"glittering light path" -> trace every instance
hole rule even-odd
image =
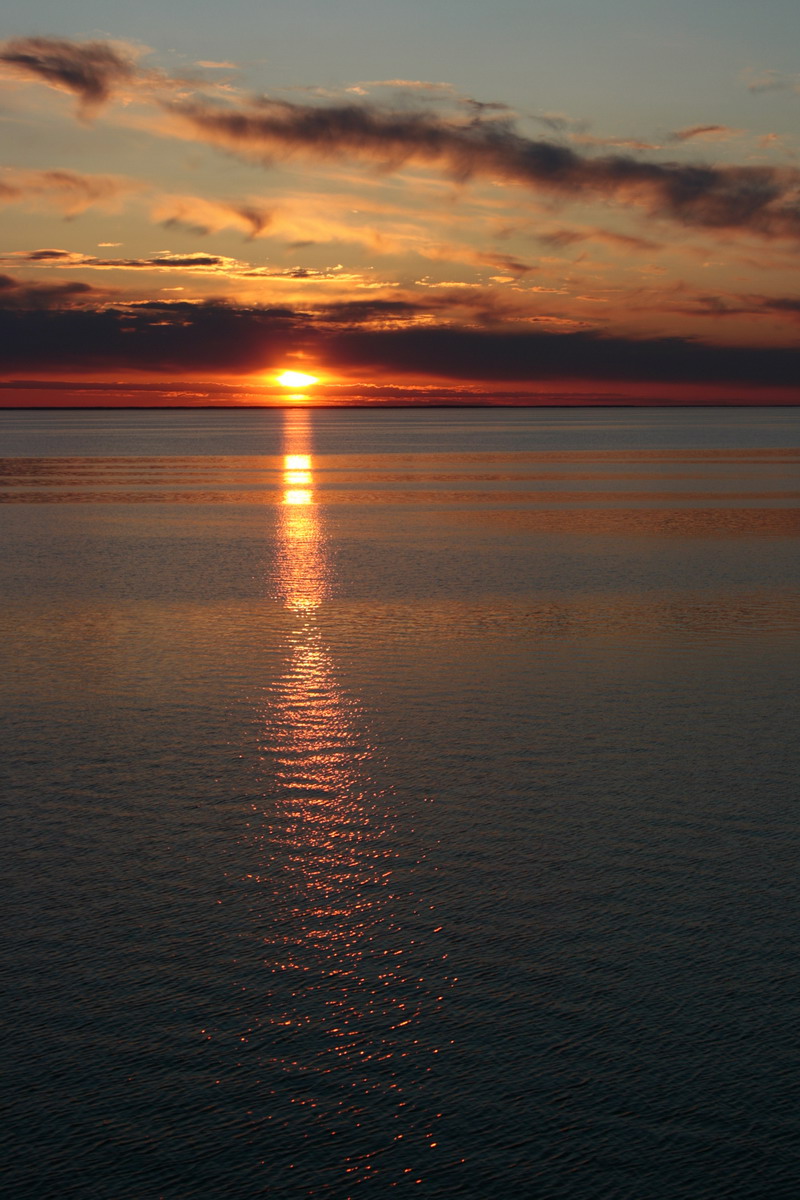
[[[265,974],[264,1005],[247,1034],[260,1044],[270,1119],[287,1129],[263,1164],[301,1186],[331,1171],[337,1181],[330,1194],[342,1195],[377,1174],[386,1190],[419,1178],[427,1151],[439,1149],[440,1106],[429,1094],[440,1052],[437,1019],[447,982],[441,960],[429,971],[429,953],[408,921],[434,923],[405,884],[395,879],[399,832],[390,793],[370,775],[375,752],[362,706],[342,688],[320,614],[333,589],[322,516],[315,491],[309,413],[287,411],[274,594],[287,613],[284,669],[263,696],[259,753],[267,789],[252,828],[253,851],[261,866],[247,885],[262,884],[264,903],[258,910]]]

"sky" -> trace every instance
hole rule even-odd
[[[798,403],[800,373],[800,7],[795,1],[652,0],[321,0],[232,0],[225,8],[184,0],[118,2],[6,0],[0,44],[0,210],[0,405],[336,403]],[[316,378],[308,385],[277,382],[285,370]]]

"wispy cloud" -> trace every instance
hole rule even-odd
[[[246,108],[226,108],[199,100],[165,103],[169,111],[183,120],[198,138],[250,158],[267,158],[301,152],[326,160],[350,156],[391,171],[409,162],[437,167],[461,182],[480,175],[564,198],[611,201],[641,207],[653,214],[687,226],[723,230],[744,230],[767,237],[800,237],[799,172],[789,168],[750,166],[716,166],[647,161],[622,154],[599,157],[582,155],[566,145],[524,137],[510,123],[458,122],[444,120],[424,111],[400,112],[363,104],[321,106],[301,105],[263,98]]]
[[[523,275],[535,269],[535,265],[515,255],[491,248],[482,249],[458,238],[461,223],[448,208],[437,215],[428,210],[423,221],[413,219],[407,211],[392,204],[368,200],[350,193],[333,197],[299,196],[290,203],[284,201],[269,209],[255,201],[240,203],[210,201],[194,196],[158,196],[151,205],[151,217],[166,228],[179,227],[199,235],[230,228],[240,230],[249,239],[268,237],[281,240],[293,249],[315,245],[354,245],[368,248],[373,256],[399,256],[411,253],[431,260],[465,264]]]
[[[546,245],[562,247],[589,242],[598,242],[630,252],[645,252],[650,253],[662,249],[663,245],[652,240],[597,227],[584,227],[580,228],[562,228],[543,232],[537,236],[539,241]]]
[[[0,168],[0,204],[34,204],[40,207],[52,208],[68,216],[75,216],[95,206],[111,212],[118,209],[126,197],[142,190],[143,185],[132,179],[109,175],[92,175],[64,169],[32,170]]]
[[[80,111],[86,115],[108,100],[118,87],[133,80],[137,74],[136,49],[124,43],[93,41],[80,43],[66,39],[50,37],[26,37],[7,40],[0,51],[0,63],[21,75],[35,78],[78,97]]]
[[[800,93],[800,74],[792,74],[770,69],[758,71],[748,69],[744,74],[744,81],[749,91],[756,93],[774,91],[791,91]]]
[[[582,146],[619,148],[640,151],[652,151],[661,149],[660,144],[631,137],[602,137],[579,132],[570,135],[570,139],[573,144]]]
[[[777,318],[795,322],[800,321],[800,296],[732,295],[705,294],[690,297],[683,303],[674,307],[673,311],[681,312],[693,316],[702,316],[717,319],[722,319],[746,316],[751,317]]]
[[[529,114],[532,120],[557,133],[566,133],[579,134],[587,130],[588,123],[585,119],[573,117],[563,112],[542,111]]]
[[[95,116],[99,109],[116,98],[128,101],[134,98],[149,100],[161,96],[193,94],[200,86],[206,94],[237,95],[237,89],[229,83],[215,83],[197,76],[174,76],[158,68],[144,68],[139,60],[150,51],[148,47],[120,40],[83,42],[44,35],[9,39],[0,43],[0,71],[5,75],[39,82],[76,97],[79,118],[86,119]],[[227,63],[207,61],[197,66],[215,70],[234,66]]]
[[[83,109],[95,107],[135,81],[147,83],[149,97],[179,125],[166,123],[160,132],[187,136],[250,159],[271,160],[300,153],[324,161],[354,159],[390,172],[410,163],[435,168],[461,183],[475,177],[513,184],[562,200],[601,201],[636,207],[683,226],[724,231],[744,231],[768,238],[800,237],[800,172],[792,168],[745,165],[716,166],[657,161],[625,153],[632,139],[601,139],[604,146],[618,147],[621,152],[595,156],[559,142],[533,138],[521,133],[503,106],[467,100],[474,107],[465,115],[447,116],[424,107],[411,110],[384,107],[370,102],[301,104],[259,96],[246,103],[225,104],[193,91],[189,83],[137,69],[134,49],[120,44],[39,37],[6,41],[0,59],[9,68],[76,94]],[[696,125],[672,135],[681,142],[731,136],[736,132],[723,125]],[[424,81],[395,80],[421,96],[420,89],[445,86]],[[785,81],[772,76],[751,82],[751,87],[784,86]],[[259,224],[252,216],[242,218],[252,234]]]
[[[707,124],[688,127],[671,133],[670,140],[676,142],[685,142],[693,140],[708,142],[717,142],[726,141],[742,135],[744,131],[724,125],[716,124]]]
[[[153,219],[167,227],[178,226],[200,235],[215,233],[227,228],[238,229],[251,239],[262,235],[272,223],[272,214],[265,208],[257,204],[238,204],[192,196],[164,195],[155,200],[152,209]]]
[[[443,93],[450,97],[458,94],[452,83],[395,78],[395,79],[363,81],[353,85],[345,90],[364,95],[368,89],[383,88],[400,89],[414,92],[433,93]]]

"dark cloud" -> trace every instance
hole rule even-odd
[[[14,252],[0,259],[9,263],[27,263],[80,268],[142,270],[220,269],[227,272],[231,267],[240,268],[244,265],[228,257],[195,252],[183,255],[179,254],[164,253],[142,258],[104,258],[56,249],[41,249],[27,252]]]
[[[355,325],[402,321],[407,321],[415,318],[422,312],[429,312],[431,307],[429,301],[424,304],[409,301],[360,300],[358,301],[341,301],[318,307],[315,311],[316,316],[323,321],[338,325]]]
[[[77,96],[84,112],[109,99],[115,87],[134,78],[136,71],[134,60],[130,55],[108,43],[96,41],[81,43],[53,37],[25,37],[5,41],[0,52],[0,60],[20,73],[65,89]]]
[[[700,315],[710,317],[725,317],[741,315],[754,315],[763,309],[763,304],[757,303],[736,301],[729,297],[724,297],[716,295],[702,295],[695,298],[693,303],[681,305],[674,305],[672,310],[690,315]]]
[[[76,281],[61,283],[51,283],[35,284],[20,280],[3,273],[0,277],[0,308],[26,310],[59,309],[92,300],[96,302],[100,293],[88,284]]]
[[[139,312],[157,312],[173,316],[185,315],[207,319],[218,313],[237,313],[240,318],[253,315],[254,319],[274,323],[284,321],[296,326],[306,320],[308,314],[300,313],[294,309],[276,306],[253,309],[236,309],[222,302],[172,299],[157,299],[144,301],[130,301],[126,307]]]
[[[60,260],[70,260],[74,257],[71,252],[57,249],[41,249],[26,253],[19,256],[26,261],[33,262],[57,262]]]
[[[783,312],[800,315],[800,298],[773,298],[765,301],[765,307],[773,311]]]
[[[326,159],[353,155],[390,170],[410,160],[436,165],[462,182],[476,175],[497,178],[553,194],[584,200],[601,199],[645,207],[650,213],[691,227],[725,230],[742,229],[768,237],[800,237],[800,173],[796,169],[759,166],[716,166],[650,162],[625,154],[590,157],[560,143],[524,137],[508,122],[475,120],[463,124],[428,113],[386,110],[367,105],[309,106],[262,98],[249,109],[231,109],[200,101],[167,104],[168,110],[182,117],[204,140],[250,156],[268,156],[302,150]]]
[[[496,328],[522,320],[531,321],[529,311],[506,297],[500,297],[492,290],[451,288],[445,286],[419,300],[392,300],[370,299],[350,301],[338,301],[313,307],[314,321],[336,326],[390,328],[422,323],[429,324],[435,318],[439,324],[461,322]],[[542,317],[551,320],[557,319],[552,317]]]
[[[359,328],[379,316],[381,309],[352,310],[349,314],[333,305],[321,313],[323,321],[286,309],[246,309],[217,304],[173,305],[163,304],[97,309],[3,308],[0,312],[0,367],[5,373],[116,370],[137,369],[188,375],[214,372],[251,373],[285,365],[287,355],[302,352],[325,367],[358,373],[377,382],[428,379],[539,384],[545,382],[708,384],[761,387],[797,387],[800,382],[800,347],[715,346],[680,338],[635,339],[583,331],[559,333],[411,325],[399,328]]]
[[[210,268],[224,266],[229,260],[221,256],[192,253],[185,255],[174,254],[154,256],[140,259],[129,258],[123,259],[91,259],[84,265],[91,265],[107,268],[142,269],[175,269],[205,267]]]
[[[800,319],[800,297],[770,297],[762,295],[734,295],[722,296],[713,294],[697,295],[686,303],[667,306],[667,310],[693,316],[716,318],[738,317],[742,316],[763,317],[785,316],[789,320]]]
[[[393,331],[349,332],[338,337],[329,348],[332,365],[348,366],[356,363],[363,369],[409,377],[413,373],[467,380],[530,382],[568,380],[684,384],[712,383],[793,387],[800,386],[800,348],[720,347],[679,338],[635,339],[602,336],[592,332],[547,333],[482,332],[460,329],[417,328]]]
[[[143,309],[137,305],[126,309],[43,311],[8,309],[0,312],[0,371],[30,371],[67,370],[85,372],[107,369],[127,369],[204,374],[211,371],[250,372],[280,365],[287,353],[303,349],[314,339],[298,314],[287,317],[283,311],[237,309],[212,302],[174,310],[165,304]]]

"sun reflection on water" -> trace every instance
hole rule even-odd
[[[264,961],[269,977],[268,1002],[256,1021],[264,1035],[264,1063],[276,1089],[312,1115],[311,1143],[336,1134],[336,1169],[350,1181],[373,1174],[372,1156],[403,1137],[409,1072],[416,1082],[434,1069],[438,1048],[423,1028],[443,997],[432,995],[401,914],[410,894],[398,888],[395,872],[404,841],[392,809],[392,795],[375,778],[381,769],[364,708],[343,685],[332,648],[326,601],[332,599],[331,568],[315,481],[309,412],[290,409],[285,415],[282,495],[278,515],[274,595],[285,613],[282,669],[263,695],[260,744],[264,794],[251,835],[259,867],[251,879],[264,887],[258,910]],[[404,1135],[430,1149],[433,1120],[426,1129],[408,1130]],[[391,1134],[373,1124],[375,1103],[395,1123]]]

